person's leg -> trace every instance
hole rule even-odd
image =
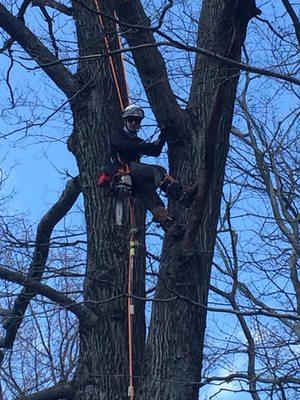
[[[160,225],[165,232],[176,240],[180,240],[183,236],[184,231],[184,227],[177,224],[175,220],[170,216],[162,201],[156,192],[156,185],[144,184],[146,185],[135,187],[134,194],[135,198],[142,202],[146,208],[150,211],[153,217],[153,221],[160,224]]]
[[[139,186],[147,184],[153,185],[159,187],[161,183],[164,179],[168,172],[163,167],[156,165],[151,165],[142,163],[130,162],[130,171],[133,182]]]
[[[132,180],[134,185],[142,187],[143,185],[148,184],[154,185],[158,188],[165,192],[168,197],[174,200],[179,202],[185,207],[190,207],[193,202],[197,192],[197,186],[190,188],[184,189],[180,183],[176,179],[171,176],[167,174],[167,172],[163,167],[155,165],[151,165],[140,163],[130,162],[130,168]]]
[[[168,198],[172,199],[180,203],[183,207],[188,208],[192,205],[196,196],[198,187],[197,185],[190,187],[183,188],[183,186],[175,179],[171,175],[166,174],[165,178],[160,184],[159,188],[166,194]]]

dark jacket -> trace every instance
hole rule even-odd
[[[139,162],[142,155],[154,156],[155,157],[159,156],[163,147],[164,143],[161,139],[158,143],[148,143],[144,140],[140,138],[134,133],[129,132],[125,130],[113,132],[110,138],[111,157],[113,162],[121,161],[127,163],[131,161]]]

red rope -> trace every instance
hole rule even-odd
[[[133,293],[133,275],[135,251],[136,244],[135,237],[135,224],[133,203],[131,198],[129,198],[130,222],[131,227],[130,236],[129,261],[128,266],[128,284],[127,291],[128,289],[127,308],[128,332],[128,359],[129,381],[128,396],[130,400],[134,400],[134,372],[133,349],[133,326],[134,306],[132,297]],[[112,56],[109,56],[109,61],[113,78],[116,88],[120,104],[122,110],[124,110],[125,106],[122,98],[120,86],[117,76],[116,68]],[[129,98],[129,94],[123,58],[121,53],[121,60],[122,70],[124,78],[127,98]],[[96,8],[99,14],[98,17],[101,28],[104,30],[104,24],[103,19],[100,13],[100,8],[97,0],[94,0]],[[108,39],[105,35],[104,37],[105,46],[108,53],[110,52]],[[118,40],[119,48],[121,48],[121,43],[119,35]],[[114,10],[114,17],[117,18],[116,12]],[[126,165],[126,171],[130,172],[128,167]]]
[[[118,80],[117,73],[113,58],[110,54],[109,56],[109,61],[113,78],[116,88],[121,108],[123,110],[125,109],[125,105],[122,98],[120,85]],[[99,22],[102,29],[103,31],[104,29],[104,24],[102,16],[100,11],[100,7],[97,0],[94,0],[96,8],[99,14],[98,15]],[[126,78],[126,74],[122,54],[120,54],[121,58],[121,62],[124,79],[125,83],[127,97],[127,99],[129,94],[127,82]],[[104,40],[106,49],[109,54],[110,51],[109,46],[109,42],[107,36],[104,36]],[[119,37],[118,35],[118,40],[119,48],[121,48],[121,42]],[[116,18],[116,14],[114,10],[114,15]]]
[[[128,295],[127,302],[128,324],[128,345],[129,379],[129,386],[128,395],[130,398],[130,400],[134,400],[134,372],[133,349],[133,326],[134,306],[132,297],[133,293],[133,280],[134,262],[136,242],[135,239],[135,232],[136,234],[135,226],[134,211],[133,204],[131,196],[129,199],[130,221],[131,228],[130,235],[129,263],[128,266]]]

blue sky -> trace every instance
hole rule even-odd
[[[26,212],[29,223],[35,224],[41,217],[58,198],[65,185],[66,178],[60,172],[68,171],[71,175],[77,175],[77,168],[74,157],[67,151],[65,143],[66,138],[72,131],[72,122],[67,116],[60,114],[49,121],[46,126],[31,128],[28,137],[19,142],[15,142],[16,136],[10,136],[6,139],[1,139],[0,157],[1,161],[1,168],[5,174],[11,175],[2,188],[2,194],[15,193],[9,207],[10,214]],[[23,107],[22,119],[31,118],[28,110],[39,113],[45,117],[50,114],[55,106],[64,100],[64,96],[51,86],[41,72],[25,72],[16,64],[11,77],[12,86],[16,88],[23,84],[21,97],[25,99],[30,86],[36,90],[38,107],[35,107],[34,98],[26,100]],[[260,89],[270,85],[266,95],[270,96],[278,89],[272,80],[258,79],[253,88],[253,103],[257,102],[255,95]],[[10,113],[6,113],[1,109],[8,123],[4,123],[0,116],[0,133],[8,133],[12,129],[12,120],[8,115],[17,113],[19,117],[22,113],[15,109]],[[215,397],[220,400],[232,399],[241,400],[248,400],[250,396],[246,394],[223,392]],[[262,17],[267,18],[272,16],[272,3],[267,2],[259,1],[257,6],[261,6],[264,13]],[[0,104],[6,103],[9,95],[6,85],[2,80],[0,88],[2,96]],[[262,48],[256,50],[256,54],[262,65],[266,62],[264,57],[270,57],[269,53],[265,54]],[[282,108],[282,98],[286,99],[285,94],[284,97],[279,97],[278,106],[280,113],[286,112],[289,103],[285,100]],[[208,387],[203,391],[208,398],[218,389],[214,387]],[[247,240],[251,226],[246,226],[245,220],[239,224],[244,224],[245,234],[244,240]],[[8,60],[2,56],[1,71],[6,72]],[[278,17],[281,13],[282,9],[279,0],[273,3],[277,10]],[[153,128],[145,130],[141,133],[147,136],[153,132]],[[131,80],[132,90],[139,80],[133,77]],[[220,369],[216,372],[221,375],[227,371]],[[232,388],[232,384],[224,385],[224,389]],[[253,47],[252,38],[248,46]],[[56,139],[47,140],[44,136]],[[248,200],[244,199],[243,208]],[[229,318],[227,322],[231,322],[233,318]],[[238,362],[235,367],[242,366]],[[235,334],[240,335],[239,329]],[[150,119],[146,122],[153,123]],[[35,22],[33,18],[31,25]]]

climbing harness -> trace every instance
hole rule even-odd
[[[123,163],[120,161],[121,167],[115,172],[105,171],[100,174],[98,178],[98,186],[103,188],[108,189],[109,194],[119,199],[123,199],[131,196],[132,192],[132,180],[130,174],[130,169],[128,164]]]
[[[123,199],[128,197],[131,196],[132,192],[132,182],[128,165],[126,165],[126,169],[124,170],[122,169],[117,172],[112,178],[110,190],[109,189],[110,194],[118,198],[119,199]]]

